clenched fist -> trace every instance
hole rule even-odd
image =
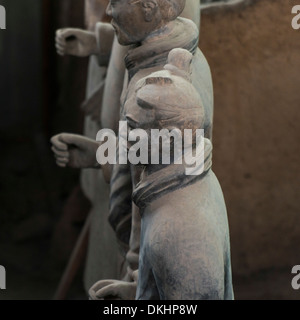
[[[132,274],[128,275],[128,281],[108,280],[102,280],[94,284],[89,291],[90,299],[93,300],[135,300],[137,288],[138,276],[138,269],[132,273]]]
[[[96,283],[89,291],[90,299],[93,300],[135,300],[136,293],[137,287],[137,282],[129,282],[114,280],[103,280]]]
[[[79,135],[63,133],[53,137],[51,140],[52,146],[52,150],[55,154],[56,160],[57,165],[61,167],[81,168],[100,168],[100,166],[97,162],[96,157],[97,148],[98,149],[100,144],[96,141]]]
[[[56,45],[57,53],[62,56],[67,55],[71,55],[79,57],[87,57],[93,54],[97,54],[97,43],[96,36],[94,32],[86,31],[81,29],[71,28],[61,29],[57,30],[56,35]]]

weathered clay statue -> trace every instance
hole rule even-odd
[[[195,299],[233,299],[230,254],[229,234],[226,209],[222,192],[217,179],[211,169],[212,161],[212,145],[209,139],[204,138],[204,164],[194,168],[204,172],[198,175],[186,175],[186,169],[188,165],[183,161],[182,165],[172,163],[168,165],[146,165],[142,173],[140,180],[133,193],[133,200],[139,208],[142,219],[138,286],[137,299],[160,299],[164,300]],[[168,63],[164,70],[154,73],[138,82],[135,87],[136,91],[135,99],[125,105],[125,115],[129,125],[147,130],[149,128],[173,130],[178,129],[184,138],[184,130],[188,128],[195,134],[197,128],[209,128],[210,124],[209,113],[205,100],[199,95],[205,91],[199,87],[197,91],[192,84],[191,70],[196,70],[194,64],[201,62],[189,52],[181,49],[176,49],[170,52]],[[195,136],[192,143],[194,151],[197,146]],[[185,153],[180,149],[183,159]]]
[[[171,1],[167,4],[155,0],[156,5],[150,11],[149,6],[131,7],[130,3],[117,3],[111,6],[111,12],[120,44],[139,44],[131,48],[125,60],[128,72],[128,83],[124,83],[123,108],[124,115],[132,128],[163,128],[162,122],[168,124],[168,128],[204,128],[206,137],[206,162],[204,174],[194,178],[185,177],[182,170],[173,166],[163,167],[156,165],[146,167],[141,177],[138,173],[138,169],[134,168],[132,178],[134,184],[139,183],[134,191],[133,196],[136,205],[133,209],[133,223],[132,238],[138,225],[139,215],[142,215],[141,240],[137,299],[233,299],[228,228],[225,204],[220,187],[210,168],[210,145],[209,141],[211,137],[213,108],[212,89],[209,69],[203,56],[197,49],[198,31],[192,23],[183,19],[176,19],[183,9],[184,1]],[[194,111],[197,98],[192,95],[183,95],[184,91],[176,92],[177,85],[157,89],[153,84],[157,78],[157,87],[180,81],[170,75],[149,76],[150,89],[145,87],[146,96],[144,101],[143,95],[138,96],[142,79],[153,72],[162,70],[170,51],[177,47],[186,49],[193,55],[191,80],[198,93],[198,121],[193,121],[195,113],[188,117],[178,104],[178,100],[184,106],[181,96],[192,101],[186,101],[187,109]],[[122,298],[123,284],[114,282],[102,282],[96,284],[91,291],[91,296],[100,298],[115,294]],[[174,54],[168,67],[185,78],[188,73],[185,67],[192,60]],[[117,178],[122,169],[115,165],[112,182]],[[134,266],[134,260],[129,251],[127,256],[130,267]],[[129,24],[134,15],[140,15],[136,25]],[[144,113],[136,107],[137,103],[144,105]],[[189,84],[181,85],[190,93]],[[160,103],[166,109],[161,110]],[[167,79],[165,83],[162,78]]]
[[[69,134],[60,134],[52,138],[53,150],[56,155],[58,165],[62,167],[68,166],[76,168],[93,168],[98,166],[95,162],[95,140],[96,135],[101,126],[117,131],[120,111],[120,98],[123,86],[125,72],[124,57],[128,49],[120,45],[115,37],[114,29],[110,23],[99,22],[100,18],[105,16],[108,0],[86,0],[86,14],[89,31],[69,28],[57,30],[56,42],[58,53],[62,55],[69,54],[77,56],[90,56],[89,76],[87,88],[87,94],[88,98],[83,105],[87,115],[85,122],[85,136]],[[124,260],[128,249],[131,226],[131,216],[130,212],[126,219],[119,219],[114,230],[117,237],[117,243],[108,224],[107,216],[109,197],[109,186],[104,184],[104,178],[108,183],[110,179],[110,172],[103,169],[101,171],[85,169],[81,176],[82,187],[93,204],[93,219],[91,227],[91,234],[85,274],[85,284],[87,289],[97,280],[116,275],[123,278],[126,271]],[[69,147],[70,159],[66,158],[63,146],[72,145],[72,151]],[[115,248],[118,243],[119,249],[117,253]]]
[[[110,53],[114,36],[114,32],[109,22],[109,18],[105,13],[108,4],[108,0],[86,0],[85,5],[87,30],[68,28],[57,30],[56,42],[57,50],[60,55],[73,55],[79,57],[86,56],[90,56],[87,81],[86,98],[82,106],[85,113],[84,136],[89,138],[94,139],[100,128],[100,116],[103,96]],[[100,278],[113,277],[118,277],[120,274],[118,259],[118,249],[115,240],[115,236],[107,221],[108,209],[109,186],[104,180],[102,173],[97,170],[83,169],[81,175],[81,187],[85,195],[92,204],[89,246],[85,271],[85,286],[87,291],[93,283]],[[89,47],[90,39],[95,39],[95,30],[98,37],[98,41],[96,45],[99,56],[91,55]],[[101,60],[101,66],[98,65]]]
[[[124,64],[124,57],[128,49],[119,45],[118,41],[114,41],[109,68],[108,68],[103,100],[101,121],[103,127],[112,129],[116,131],[118,126],[120,103],[120,97],[123,86],[123,81],[125,69]],[[97,31],[96,33],[75,29],[65,29],[57,31],[57,49],[60,54],[74,54],[78,56],[83,56],[100,51],[102,43],[104,39],[110,44],[111,40],[105,38],[111,36],[108,24],[98,23]],[[58,166],[59,165],[64,167],[68,162],[68,166],[80,168],[94,167],[95,163],[95,157],[92,157],[90,161],[86,161],[89,155],[94,155],[96,149],[98,145],[89,141],[84,137],[68,134],[62,134],[53,138],[54,148],[56,154]],[[122,213],[118,213],[117,223],[113,223],[114,228],[117,233],[118,238],[126,252],[126,248],[128,229],[131,225],[127,222],[131,217],[131,204],[129,204],[127,219],[124,219]],[[197,0],[192,0],[187,3],[185,10],[182,15],[192,19],[199,27],[200,21],[200,2]],[[98,2],[87,1],[87,6],[94,8]],[[138,253],[139,243],[137,236],[137,239],[134,251]],[[69,153],[64,152],[68,144],[72,145],[73,149],[69,149]],[[91,63],[90,74],[95,74],[92,68],[97,69],[95,65]],[[102,46],[102,51],[108,52],[109,45]],[[95,94],[90,100],[97,102]],[[93,16],[88,9],[88,17]],[[73,41],[66,41],[70,36]],[[135,262],[139,258],[136,254]],[[102,29],[107,32],[98,32]],[[105,174],[108,178],[109,181],[109,174]],[[91,125],[86,125],[87,129]],[[91,62],[96,61],[93,58]],[[101,59],[98,60],[101,65]],[[101,15],[104,13],[100,10]],[[110,92],[114,92],[113,96]],[[89,145],[91,149],[89,153]],[[89,185],[85,182],[85,186]]]
[[[131,178],[127,183],[132,183],[134,204],[132,210],[133,224],[131,234],[130,249],[127,255],[128,267],[132,282],[121,282],[110,280],[98,282],[90,291],[91,298],[97,299],[114,296],[125,299],[133,298],[142,299],[233,299],[231,276],[229,238],[226,211],[221,189],[211,169],[211,142],[213,107],[213,95],[209,68],[203,54],[197,49],[198,41],[198,29],[190,20],[177,18],[184,9],[185,0],[162,0],[124,1],[110,1],[108,12],[113,18],[113,22],[119,42],[123,45],[131,45],[125,60],[128,73],[122,97],[122,118],[128,121],[130,128],[159,129],[178,128],[181,132],[185,129],[205,129],[205,162],[202,174],[197,176],[185,176],[184,165],[178,167],[174,164],[169,166],[153,165],[146,166],[142,172],[141,167],[131,167]],[[55,138],[53,142],[59,165],[84,166],[96,167],[96,161],[91,155],[96,153],[97,144],[79,137],[65,135]],[[114,203],[114,189],[116,185],[123,186],[127,192],[130,188],[122,180],[126,170],[116,164],[113,168],[111,183],[111,204]],[[130,199],[127,199],[126,210],[130,210]],[[139,265],[137,259],[140,244],[141,242]],[[104,168],[108,176],[111,171]],[[185,49],[171,51],[176,48]],[[70,149],[68,145],[76,146]],[[139,273],[135,271],[139,266]]]

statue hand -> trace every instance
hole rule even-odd
[[[78,135],[63,133],[52,137],[51,141],[52,145],[52,150],[55,154],[56,160],[57,165],[61,167],[82,168],[95,168],[100,167],[96,160],[96,152],[99,147],[99,143],[91,139]]]
[[[96,283],[89,291],[89,293],[91,300],[135,300],[137,286],[137,282],[129,282],[113,280],[103,280]]]
[[[61,29],[57,30],[56,35],[56,45],[57,53],[62,56],[67,55],[71,55],[79,57],[87,57],[93,54],[97,54],[97,42],[95,33],[87,31],[80,29],[70,28]]]

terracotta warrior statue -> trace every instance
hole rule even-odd
[[[123,192],[122,187],[126,185],[122,204],[115,206],[119,209],[111,215],[111,222],[114,222],[122,210],[127,213],[131,210],[132,222],[130,249],[127,254],[128,274],[126,281],[107,280],[96,283],[90,291],[91,298],[98,299],[114,296],[125,299],[133,298],[142,299],[233,299],[231,276],[229,237],[226,210],[221,189],[211,169],[213,98],[210,70],[202,53],[197,49],[199,32],[196,26],[189,20],[178,18],[185,6],[185,0],[152,0],[130,1],[111,1],[107,13],[113,17],[113,23],[119,43],[130,47],[125,60],[127,72],[121,102],[121,119],[127,120],[130,128],[159,129],[204,129],[205,135],[204,163],[202,173],[188,178],[184,173],[185,164],[178,167],[173,163],[168,166],[150,165],[142,168],[134,166],[129,169],[118,165],[102,167],[104,174],[111,179],[111,206],[114,205],[116,186],[120,188],[119,194]],[[71,135],[59,135],[52,140],[58,164],[62,166],[85,167],[99,167],[95,160],[95,153],[100,143],[84,138],[75,137]],[[126,195],[130,189],[134,202],[132,206]],[[132,188],[127,187],[131,182]]]
[[[183,164],[157,165],[146,165],[133,192],[133,198],[141,216],[141,230],[138,285],[136,299],[184,300],[233,299],[228,223],[226,209],[221,188],[212,170],[212,146],[209,130],[211,124],[208,101],[204,97],[204,89],[195,85],[195,72],[201,57],[182,49],[175,49],[170,52],[168,62],[164,69],[153,73],[136,83],[134,102],[125,104],[124,112],[129,125],[147,130],[147,128],[171,131],[177,129],[181,133],[183,146],[185,137],[184,130],[189,129],[193,131],[192,148],[194,153],[198,144],[196,137],[196,130],[202,127],[207,134],[203,144],[204,162],[193,168],[200,171],[195,175],[187,175],[186,170],[190,165],[184,161],[185,152],[180,149]],[[149,158],[151,157],[153,145],[149,145]],[[153,139],[149,133],[149,142]],[[140,168],[134,168],[137,173]],[[136,122],[132,123],[133,118]]]
[[[78,57],[90,56],[88,71],[86,91],[86,100],[83,102],[82,107],[85,114],[84,123],[84,136],[88,138],[95,139],[97,132],[101,129],[100,120],[102,101],[106,80],[107,70],[110,58],[110,54],[114,37],[114,31],[109,23],[110,19],[106,14],[106,10],[109,0],[85,0],[85,12],[86,30],[71,28],[66,28],[57,30],[56,35],[56,45],[58,54],[63,55],[72,55]],[[122,260],[115,239],[114,233],[107,220],[108,213],[109,187],[105,181],[103,175],[99,170],[83,169],[81,173],[81,188],[86,196],[90,201],[92,205],[91,213],[90,235],[85,273],[85,287],[87,291],[94,282],[102,278],[113,277],[121,277],[121,272],[120,267]],[[87,51],[89,40],[97,34],[98,41],[96,45],[99,55],[92,55]]]
[[[182,131],[187,128],[203,128],[205,133],[205,163],[202,174],[195,177],[185,177],[184,166],[178,167],[173,163],[169,166],[149,165],[142,170],[138,167],[131,167],[133,187],[133,220],[131,242],[140,235],[140,245],[137,288],[136,299],[233,299],[231,275],[229,236],[226,209],[221,189],[211,169],[211,146],[213,107],[213,94],[209,67],[202,53],[197,49],[198,39],[198,30],[191,21],[178,18],[184,7],[185,1],[143,1],[133,5],[130,1],[111,3],[109,12],[112,16],[119,42],[124,45],[132,45],[125,59],[128,75],[122,97],[122,114],[131,129],[150,129],[177,128]],[[120,297],[127,286],[123,283],[99,281],[89,292],[93,298],[104,298],[112,295]],[[131,247],[127,256],[130,270],[134,270],[135,257]],[[115,164],[112,175],[112,183],[118,179],[118,173],[125,169]],[[175,48],[181,48],[187,51],[176,53],[171,50]],[[137,277],[137,273],[132,273],[133,280]],[[169,73],[161,71],[168,68]],[[137,21],[135,25],[128,21]],[[134,19],[134,14],[140,18]]]
[[[94,149],[99,146],[94,143],[87,143],[86,136],[94,140],[99,123],[102,128],[109,128],[115,131],[118,131],[118,122],[120,118],[120,98],[123,88],[125,69],[124,59],[129,47],[119,45],[117,37],[114,38],[114,29],[110,23],[95,22],[100,19],[106,21],[103,8],[109,0],[86,0],[86,14],[89,30],[84,30],[69,28],[57,30],[56,43],[57,50],[60,55],[70,54],[79,57],[91,56],[87,93],[88,99],[83,105],[87,115],[85,122],[85,136],[81,136],[72,134],[60,134],[52,138],[54,146],[53,150],[56,155],[58,165],[62,167],[69,166],[77,168],[85,168],[94,167],[94,156],[90,164],[82,161],[86,156],[86,152],[90,155],[94,155]],[[119,245],[124,255],[127,252],[129,239],[128,230],[131,226],[131,214],[124,218],[123,214],[118,213],[116,218],[112,218],[116,215],[111,213],[111,223],[117,235]],[[92,170],[85,170],[82,175],[82,185],[87,194],[91,194],[90,199],[95,196],[95,184],[103,185],[96,180],[100,178]],[[200,29],[200,0],[191,0],[188,1],[182,14],[182,16],[193,20]],[[66,153],[58,148],[61,144],[61,142],[78,147],[75,153],[79,151],[82,159],[77,159],[76,163],[65,157]],[[102,170],[105,177],[108,182],[110,181],[110,174],[106,174],[106,170]],[[81,148],[84,144],[87,149]],[[101,111],[101,116],[99,121],[99,114]],[[98,66],[95,64],[98,60]],[[91,150],[87,147],[90,146]]]

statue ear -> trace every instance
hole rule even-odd
[[[144,13],[145,15],[145,19],[147,22],[151,22],[153,19],[155,15],[158,8],[158,5],[156,0],[147,0],[142,2],[144,3],[142,4]]]

